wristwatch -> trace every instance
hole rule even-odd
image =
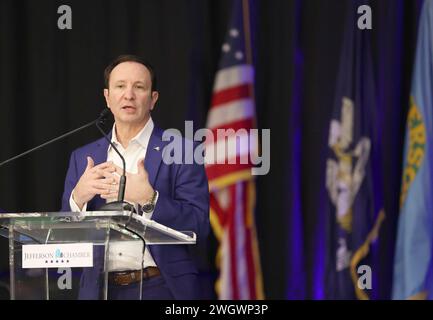
[[[155,206],[156,199],[157,195],[157,191],[155,189],[152,197],[150,201],[144,204],[141,208],[143,212],[148,213],[152,212],[154,210]]]

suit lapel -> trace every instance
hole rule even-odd
[[[96,143],[96,147],[93,152],[90,156],[93,158],[95,165],[101,164],[107,160],[108,142],[105,138],[100,138]],[[104,199],[103,199],[98,195],[96,195],[89,204],[89,206],[88,210],[96,210],[106,203]],[[108,136],[111,140],[111,131]]]
[[[96,165],[100,164],[106,161],[107,160],[107,156],[108,146],[109,145],[108,141],[104,138],[97,140],[97,149],[96,147],[93,155],[93,159]],[[109,139],[111,139],[111,135],[112,133],[111,131],[108,135]]]
[[[161,138],[161,134],[160,129],[155,127],[151,135],[147,149],[145,159],[145,169],[147,170],[150,184],[154,186],[155,181],[159,168],[162,158],[163,142]]]

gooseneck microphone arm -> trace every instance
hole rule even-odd
[[[84,129],[91,126],[95,125],[95,124],[100,122],[102,117],[105,116],[104,110],[100,115],[97,120],[92,121],[78,128],[68,132],[60,136],[46,142],[42,144],[15,156],[0,163],[0,167],[1,167],[28,154],[29,154],[53,143],[63,139]]]
[[[100,126],[100,123],[97,121],[95,124],[98,129],[111,146],[119,156],[122,162],[123,168],[123,173],[120,178],[119,187],[118,197],[117,201],[119,202],[123,202],[124,200],[124,196],[126,185],[126,163],[124,158],[112,141],[110,140],[108,136]]]
[[[124,201],[124,197],[126,186],[126,163],[124,158],[117,148],[105,132],[101,127],[100,124],[104,121],[106,116],[110,113],[109,109],[104,109],[101,113],[100,118],[95,123],[96,126],[111,146],[119,156],[121,158],[123,167],[123,173],[120,178],[118,196],[117,201],[107,203],[98,209],[98,211],[131,211],[131,213],[135,212],[134,206],[128,202]]]

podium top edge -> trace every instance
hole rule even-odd
[[[55,217],[126,217],[131,215],[131,211],[85,211],[83,212],[30,212],[8,213],[0,213],[0,219],[23,218],[32,218]]]
[[[86,211],[82,212],[35,212],[13,213],[0,213],[0,226],[4,227],[8,226],[11,220],[22,220],[26,221],[26,219],[35,220],[47,218],[60,218],[61,222],[65,218],[72,218],[65,221],[69,222],[73,221],[78,222],[82,222],[84,218],[97,218],[122,221],[126,220],[135,222],[135,225],[131,224],[128,228],[136,229],[135,232],[140,234],[148,233],[150,229],[158,233],[158,235],[164,235],[184,242],[190,244],[196,242],[196,233],[189,231],[178,231],[163,225],[153,220],[149,219],[144,216],[133,213],[130,211]],[[157,241],[153,241],[151,244],[158,243]]]

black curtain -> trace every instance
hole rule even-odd
[[[19,153],[95,118],[104,106],[102,73],[106,65],[116,56],[123,53],[132,53],[144,56],[154,64],[157,72],[160,96],[153,118],[163,128],[176,128],[183,131],[184,120],[193,120],[196,128],[204,127],[215,74],[229,16],[230,0],[145,0],[41,1],[1,0],[0,5],[0,161]],[[252,4],[254,39],[254,60],[256,68],[256,101],[258,128],[271,128],[271,169],[269,174],[257,179],[257,204],[256,217],[266,297],[272,299],[301,298],[323,298],[323,258],[320,254],[323,244],[323,218],[320,212],[324,199],[325,149],[335,92],[345,6],[349,0],[254,0]],[[373,52],[380,105],[383,118],[383,171],[387,219],[380,234],[380,246],[383,257],[379,298],[389,298],[392,275],[392,264],[401,170],[402,148],[420,1],[372,0],[373,24]],[[64,179],[71,150],[100,137],[96,129],[88,129],[61,142],[0,168],[0,207],[10,212],[59,211]],[[214,258],[216,242],[210,238],[209,249],[198,253],[203,272],[208,279],[215,280]],[[64,3],[72,7],[72,30],[58,30],[58,7]],[[1,245],[3,270],[7,270],[7,242],[2,240]]]

